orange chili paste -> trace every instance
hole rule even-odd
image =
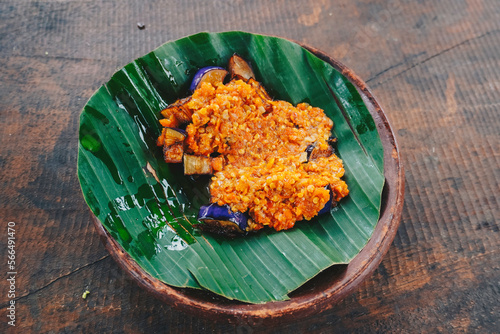
[[[306,161],[306,148],[313,143],[319,151],[328,149],[328,141],[333,123],[324,113],[322,109],[302,103],[295,107],[288,102],[271,100],[257,81],[233,80],[226,84],[217,84],[203,83],[193,94],[186,106],[192,114],[192,123],[187,125],[186,153],[211,157],[214,173],[210,183],[211,202],[221,205],[228,204],[233,211],[248,212],[251,218],[249,225],[253,231],[267,226],[280,230],[292,228],[296,222],[304,219],[309,220],[318,214],[330,198],[330,187],[335,202],[346,196],[349,192],[346,183],[340,179],[344,173],[342,162],[335,154],[317,157],[313,160]]]

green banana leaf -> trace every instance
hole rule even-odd
[[[121,69],[91,97],[81,114],[79,134],[78,175],[85,200],[92,211],[111,235],[138,264],[152,276],[172,286],[206,289],[230,299],[251,303],[287,300],[288,294],[331,265],[349,263],[367,243],[378,221],[384,182],[383,167],[383,148],[373,120],[356,89],[343,75],[299,45],[284,39],[241,32],[221,33],[201,33],[165,44]],[[331,212],[310,221],[299,222],[294,229],[281,232],[266,230],[240,238],[228,239],[200,232],[193,228],[200,205],[208,203],[209,196],[207,188],[209,178],[184,176],[180,165],[163,162],[161,148],[156,147],[156,139],[161,132],[160,111],[179,98],[189,95],[188,88],[194,74],[199,68],[210,65],[226,67],[229,59],[235,52],[252,64],[256,77],[274,98],[288,101],[295,105],[303,101],[323,109],[334,122],[334,133],[338,138],[338,152],[345,165],[345,178],[351,193]]]

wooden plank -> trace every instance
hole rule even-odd
[[[17,328],[9,328],[5,317],[0,322],[0,332],[173,332],[332,332],[498,332],[500,308],[499,220],[500,160],[500,79],[500,7],[495,0],[441,1],[437,2],[369,1],[220,1],[204,2],[106,1],[97,3],[77,1],[6,1],[0,2],[0,186],[0,218],[3,227],[9,220],[16,223],[17,278],[16,282]],[[115,70],[164,42],[203,30],[220,31],[237,29],[286,37],[314,46],[344,62],[369,83],[397,131],[406,172],[406,199],[402,222],[392,247],[373,276],[343,302],[316,316],[273,327],[264,326],[259,319],[242,319],[234,324],[218,323],[178,311],[146,294],[111,260],[95,233],[76,178],[76,151],[79,113],[88,98]],[[6,254],[7,238],[0,237],[0,254]],[[0,307],[5,315],[8,301],[5,295],[0,300]],[[137,22],[145,23],[145,30],[138,29]],[[83,300],[82,293],[88,289],[91,293]]]

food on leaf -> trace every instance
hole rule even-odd
[[[91,98],[84,108],[80,117],[78,156],[78,176],[84,198],[96,218],[96,225],[108,242],[119,244],[118,256],[130,256],[135,269],[145,276],[174,287],[202,289],[202,295],[188,291],[187,295],[219,298],[205,293],[209,291],[229,299],[229,304],[242,302],[256,304],[295,299],[290,293],[333,265],[350,263],[368,242],[379,220],[381,203],[385,203],[381,195],[384,184],[384,151],[377,127],[363,97],[358,92],[364,86],[350,82],[353,74],[343,75],[344,68],[329,61],[324,61],[309,50],[283,39],[240,32],[201,33],[168,43],[127,65],[115,73]],[[223,57],[228,60],[234,52],[251,59],[256,81],[242,80],[249,85],[261,84],[258,94],[265,102],[263,116],[268,117],[275,112],[272,99],[285,99],[295,106],[304,101],[321,108],[334,123],[339,145],[329,142],[343,160],[350,192],[349,197],[340,201],[336,209],[309,221],[298,222],[292,230],[277,233],[271,228],[236,239],[222,238],[212,233],[199,234],[192,226],[200,222],[197,218],[201,206],[211,204],[208,182],[230,164],[226,155],[219,153],[209,154],[213,175],[183,175],[182,164],[165,164],[156,140],[163,130],[157,118],[162,117],[166,127],[186,130],[191,121],[192,109],[185,109],[191,97],[187,75],[196,73],[200,63],[212,64]],[[168,109],[164,117],[158,112],[177,99],[181,108]],[[303,145],[299,157],[302,164],[307,166],[307,145]],[[187,150],[186,139],[176,145],[188,155],[201,155]],[[228,85],[232,78],[228,74],[222,83]],[[263,94],[267,88],[272,97],[266,99]],[[175,290],[175,295],[186,290]],[[183,124],[178,119],[187,119]]]
[[[297,221],[306,220],[327,212],[349,192],[346,184],[341,178],[344,174],[343,162],[336,156],[333,146],[337,140],[331,136],[333,123],[321,109],[302,103],[295,106],[285,101],[273,100],[259,82],[255,80],[251,65],[235,54],[229,61],[230,82],[224,84],[227,70],[217,67],[203,68],[197,72],[192,84],[193,92],[191,96],[177,101],[162,112],[165,119],[159,121],[165,127],[157,142],[164,147],[165,161],[171,163],[183,161],[185,175],[212,174],[210,185],[211,205],[202,207],[199,214],[200,228],[213,232],[231,234],[258,230],[268,226],[278,231],[292,228]],[[185,132],[170,128],[174,124],[186,124]],[[245,225],[233,219],[235,215],[245,218]]]

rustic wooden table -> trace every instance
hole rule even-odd
[[[376,0],[260,1],[135,1],[5,0],[0,3],[0,201],[2,281],[0,332],[115,332],[119,333],[254,332],[474,332],[500,332],[500,184],[500,5],[497,0],[437,1]],[[346,64],[364,78],[384,108],[397,134],[406,172],[406,197],[401,224],[394,242],[378,269],[352,295],[323,313],[272,328],[263,326],[258,319],[244,319],[231,325],[180,312],[145,293],[116,264],[103,247],[92,224],[76,176],[78,115],[91,94],[122,66],[167,41],[201,31],[240,30],[288,37],[318,48]],[[7,259],[9,222],[15,223],[16,278],[14,299],[7,298],[9,288]],[[15,327],[8,325],[9,300],[15,300]],[[81,296],[85,290],[91,291],[85,300]]]

